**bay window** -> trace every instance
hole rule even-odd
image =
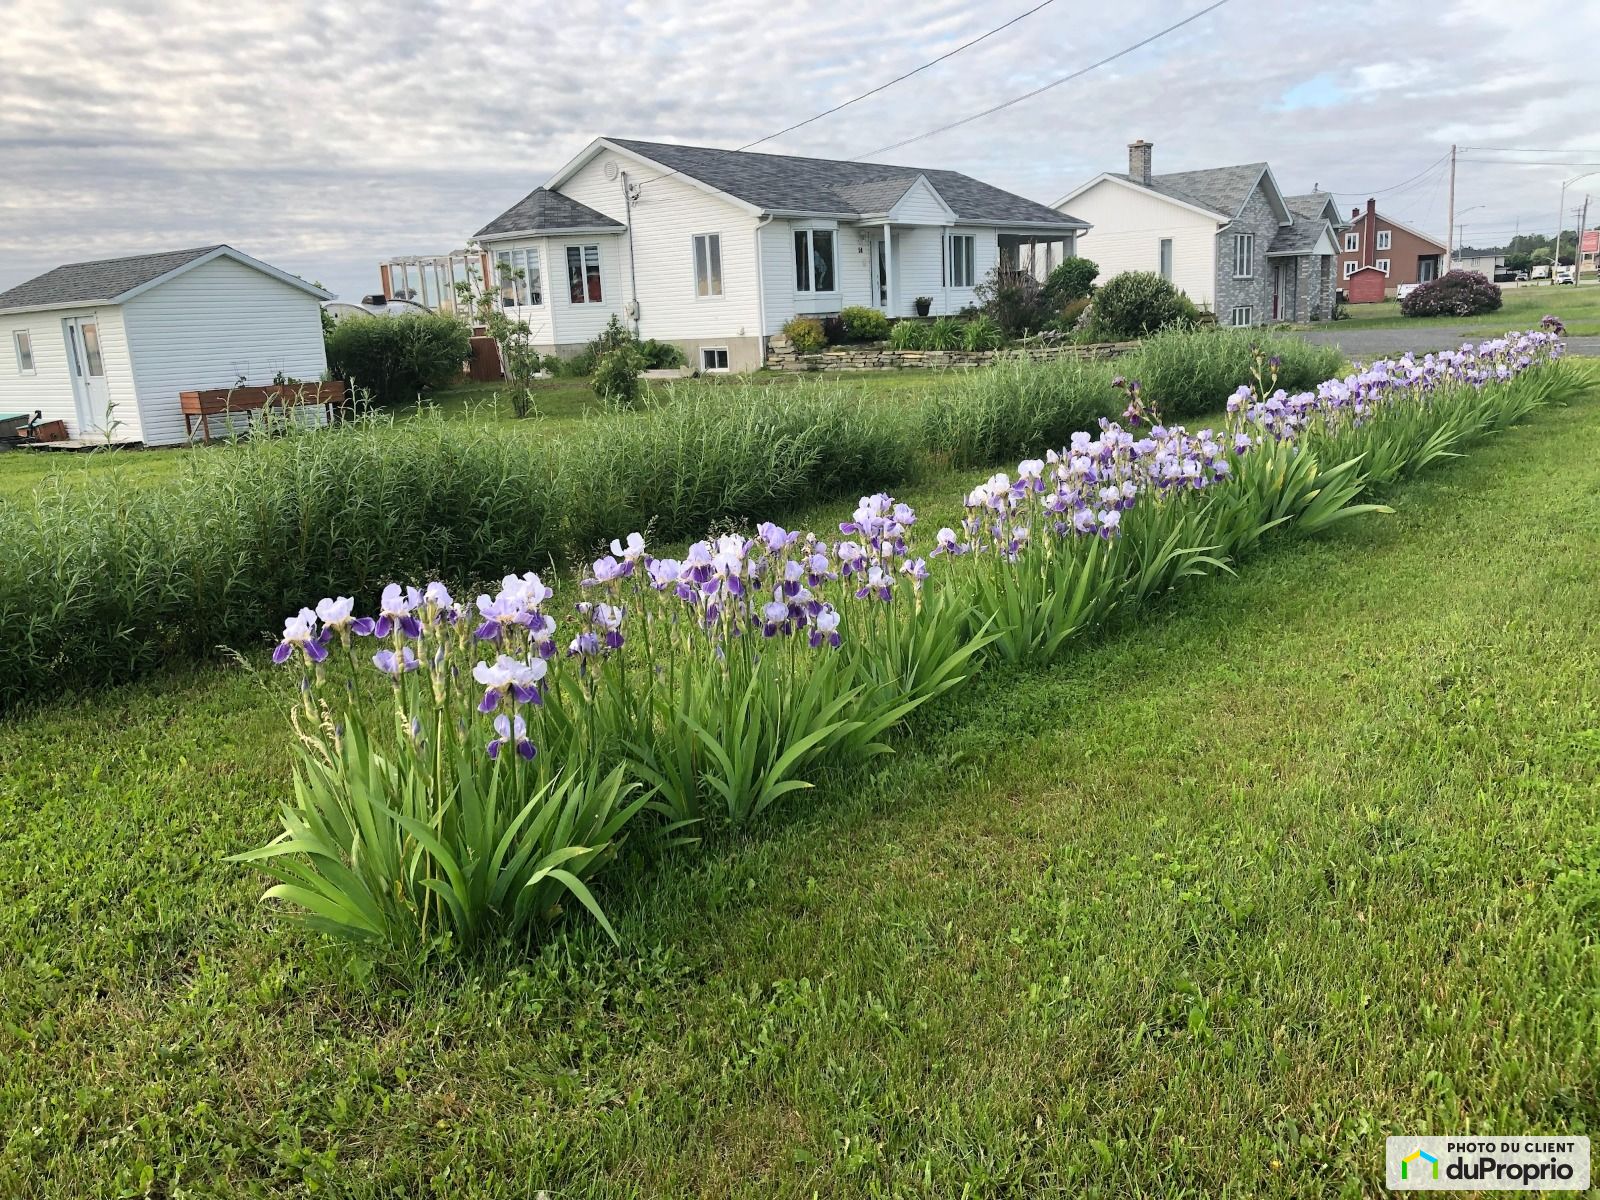
[[[497,251],[495,257],[502,307],[539,306],[543,304],[541,260],[538,250],[532,248]]]

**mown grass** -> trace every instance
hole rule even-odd
[[[1539,319],[1548,313],[1562,317],[1569,335],[1600,335],[1600,288],[1590,278],[1575,286],[1533,285],[1502,287],[1503,307],[1494,313],[1473,317],[1452,317],[1408,318],[1402,315],[1398,300],[1388,300],[1374,304],[1353,304],[1345,307],[1355,328],[1422,328],[1441,325],[1476,330],[1536,329]]]
[[[604,898],[626,948],[575,921],[530,961],[508,956],[409,992],[317,939],[277,925],[254,903],[261,881],[219,859],[269,835],[284,786],[283,676],[207,668],[57,706],[0,729],[0,998],[0,1194],[447,1196],[726,1196],[1377,1195],[1385,1132],[1590,1132],[1600,1117],[1600,786],[1600,596],[1591,585],[1600,539],[1600,408],[1592,402],[1540,416],[1404,489],[1394,516],[1353,521],[1331,537],[1282,545],[1040,673],[993,672],[931,714],[894,758],[811,793],[760,834],[619,876]],[[924,521],[948,520],[964,475],[917,489]]]

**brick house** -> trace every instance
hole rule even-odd
[[[1340,233],[1339,273],[1342,285],[1351,303],[1376,302],[1395,295],[1401,285],[1427,282],[1442,275],[1447,249],[1443,244],[1375,211],[1375,201],[1369,198],[1364,209],[1352,209],[1350,219]]]
[[[1090,226],[1078,239],[1080,253],[1099,264],[1101,282],[1124,271],[1158,272],[1224,325],[1249,326],[1282,321],[1322,321],[1332,316],[1337,275],[1337,209],[1327,192],[1285,196],[1266,162],[1161,174],[1152,172],[1153,145],[1141,139],[1128,146],[1128,171],[1102,173],[1067,194],[1054,205]]]

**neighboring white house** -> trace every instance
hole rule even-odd
[[[65,420],[71,439],[99,439],[111,427],[116,441],[163,445],[186,440],[179,392],[247,384],[271,384],[277,376],[308,381],[320,380],[326,371],[320,304],[330,293],[223,244],[177,251],[63,265],[0,294],[0,413],[42,412],[44,420]]]
[[[1098,263],[1101,281],[1126,271],[1154,272],[1168,279],[1198,305],[1215,313],[1220,324],[1252,325],[1281,321],[1331,318],[1338,282],[1335,277],[1337,209],[1326,192],[1285,197],[1266,162],[1160,175],[1151,174],[1153,146],[1142,140],[1130,144],[1128,172],[1099,174],[1058,201],[1057,210],[1067,208],[1093,228],[1079,240],[1078,253]]]
[[[894,317],[914,315],[917,298],[927,297],[932,314],[953,313],[974,302],[974,288],[993,269],[1041,269],[1040,259],[1069,253],[1085,222],[956,172],[599,138],[536,190],[479,231],[475,241],[490,255],[506,309],[528,323],[540,351],[572,354],[618,315],[640,336],[677,343],[700,370],[754,369],[764,363],[766,340],[797,314],[831,315],[848,306],[872,306]]]

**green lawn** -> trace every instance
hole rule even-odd
[[[1552,313],[1561,317],[1572,335],[1600,335],[1600,283],[1587,279],[1575,286],[1534,286],[1502,287],[1503,307],[1495,313],[1477,317],[1406,318],[1401,314],[1398,299],[1374,304],[1352,304],[1345,307],[1350,320],[1363,328],[1406,328],[1437,324],[1496,330],[1536,328],[1543,315]]]
[[[112,474],[132,487],[165,481],[182,469],[188,455],[227,452],[226,445],[207,447],[143,450],[126,449],[80,452],[0,451],[0,500],[25,497],[35,488],[78,483],[95,474]],[[453,418],[482,422],[515,422],[541,438],[578,430],[584,418],[602,410],[602,405],[585,378],[537,380],[535,412],[525,419],[516,418],[500,384],[464,384],[439,391],[427,403]],[[831,372],[826,374],[764,372],[703,377],[708,385],[752,384],[777,387],[842,386],[872,395],[901,396],[940,385],[940,371]],[[662,396],[671,385],[663,381],[651,381],[652,390]]]
[[[0,1196],[47,1195],[619,1196],[1378,1195],[1385,1132],[1591,1132],[1600,1119],[1600,589],[1600,404],[1592,400],[1496,437],[1401,492],[1396,515],[1351,521],[1329,538],[1276,545],[1231,578],[1210,579],[1047,672],[993,672],[928,714],[896,756],[809,794],[757,834],[615,876],[602,895],[626,948],[575,921],[532,960],[509,958],[402,991],[316,938],[282,928],[255,903],[262,880],[219,860],[270,835],[285,786],[284,675],[215,668],[76,699],[0,728]],[[931,524],[950,520],[964,479],[947,477],[911,496]]]

